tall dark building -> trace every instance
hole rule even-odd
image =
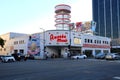
[[[96,26],[96,31],[97,35],[108,37],[113,38],[111,39],[116,39],[120,38],[120,0],[92,0],[93,14],[93,20],[96,21],[97,25]]]

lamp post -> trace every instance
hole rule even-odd
[[[44,45],[43,49],[44,54],[45,52],[45,29],[41,28],[39,29],[43,30],[43,47]]]

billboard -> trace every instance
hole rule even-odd
[[[96,22],[95,21],[91,21],[91,29],[94,33],[95,32],[96,26]]]
[[[94,21],[88,21],[84,22],[77,22],[76,25],[76,31],[77,31],[81,32],[90,30],[91,31],[95,32],[96,26],[96,22]]]
[[[76,25],[76,31],[82,31],[82,22],[77,22]]]
[[[84,23],[84,26],[85,30],[90,30],[91,28],[91,21],[88,21]]]

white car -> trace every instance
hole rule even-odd
[[[3,63],[4,62],[14,62],[15,60],[16,59],[12,56],[8,55],[5,55],[1,57]]]
[[[88,57],[84,54],[77,54],[79,55],[71,56],[72,59],[84,59]]]
[[[120,54],[116,53],[109,53],[105,56],[106,60],[116,60],[120,59]]]

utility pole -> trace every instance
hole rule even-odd
[[[39,29],[43,30],[43,53],[45,53],[45,29],[41,28]]]

